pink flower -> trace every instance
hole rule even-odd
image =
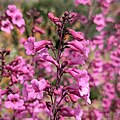
[[[73,117],[74,115],[74,110],[69,107],[65,107],[63,108],[62,108],[60,113],[62,116],[69,117]]]
[[[79,52],[76,51],[75,53],[75,51],[70,49],[70,48],[66,49],[65,49],[62,56],[63,61],[67,61],[69,65],[81,65],[85,64],[85,59],[87,59],[83,56],[85,55],[83,55]]]
[[[103,98],[102,101],[102,105],[105,110],[105,111],[109,111],[109,110],[111,106],[112,101],[111,100],[107,98]]]
[[[84,39],[84,36],[82,32],[77,32],[71,29],[68,29],[69,33],[73,36],[74,39],[79,40],[80,40],[80,41]]]
[[[20,44],[24,44],[26,42],[26,38],[21,38],[20,40]]]
[[[63,107],[61,110],[60,114],[65,117],[75,117],[76,119],[77,120],[81,120],[81,119],[83,112],[79,105],[76,107],[78,108],[72,109],[69,107]]]
[[[79,99],[80,97],[76,95],[71,93],[72,94],[68,94],[68,95],[73,103],[76,103]]]
[[[45,47],[45,45],[47,45],[51,44],[51,42],[46,40],[42,40],[37,42],[35,42],[35,37],[29,37],[28,39],[24,44],[24,45],[26,52],[27,55],[33,55],[38,51]]]
[[[35,98],[40,99],[44,98],[43,97],[43,90],[46,88],[47,84],[45,80],[46,79],[41,78],[39,82],[37,79],[33,79],[31,82],[32,87],[32,91],[29,93],[28,94],[29,97],[35,99]]]
[[[46,45],[50,45],[51,43],[51,42],[46,40],[42,40],[34,43],[35,50],[36,52],[40,50],[46,46]]]
[[[37,91],[39,89],[41,91],[42,91],[46,88],[47,84],[47,83],[44,78],[39,78],[39,82],[37,79],[33,79],[31,82],[31,83],[33,87],[33,89]],[[38,87],[38,88],[37,89],[37,87]]]
[[[35,53],[34,45],[35,39],[35,37],[29,37],[28,39],[24,44],[24,45],[26,52],[27,55],[32,55],[30,54],[34,55]]]
[[[57,66],[58,66],[58,65],[57,61],[53,59],[53,57],[49,55],[48,50],[45,48],[41,48],[43,49],[39,50],[37,56],[36,55],[35,59],[40,59],[44,61],[47,61]]]
[[[83,111],[80,107],[80,105],[78,105],[77,108],[74,109],[74,115],[76,119],[77,120],[81,120],[83,113]]]
[[[68,42],[68,46],[72,49],[81,53],[82,54],[84,55],[82,56],[88,57],[89,50],[88,45],[89,45],[89,41],[81,41],[73,40],[75,41]]]
[[[71,16],[73,16],[73,20],[72,18],[71,24],[73,24],[76,20],[77,22],[77,20],[81,22],[79,23],[85,24],[89,21],[87,20],[86,16],[82,15],[79,13],[75,12],[71,12]],[[80,33],[81,33],[81,32],[80,31]],[[82,34],[83,34],[83,33],[82,32]]]
[[[104,17],[102,14],[97,14],[94,18],[93,22],[98,25],[103,24],[105,24]]]
[[[44,56],[43,59],[54,64],[54,65],[58,66],[58,65],[57,61],[53,59],[50,55],[46,55],[48,56]]]
[[[34,99],[42,99],[43,97],[43,90],[46,88],[47,84],[47,83],[44,78],[40,78],[39,80],[35,79],[34,78],[31,82],[31,84],[28,84],[26,81],[24,84],[23,94],[25,99],[27,100]]]
[[[21,27],[19,27],[20,33],[21,34],[23,34],[25,30],[25,25],[21,25]]]
[[[15,13],[13,18],[12,19],[13,24],[20,28],[21,27],[25,25],[25,22],[23,18],[22,14],[18,9]]]
[[[48,18],[54,23],[59,26],[61,26],[61,23],[59,18],[55,16],[53,16],[55,15],[51,12],[48,13]]]
[[[90,5],[91,4],[91,0],[74,0],[76,6],[80,4],[86,5]]]
[[[98,4],[99,3],[101,7],[102,13],[106,15],[107,14],[108,14],[110,6],[114,0],[98,0]]]
[[[68,86],[69,90],[71,90],[75,92],[77,90],[78,91],[79,90],[80,97],[81,96],[85,96],[85,99],[87,99],[87,101],[90,105],[91,103],[91,102],[89,98],[90,94],[89,91],[90,93],[89,83],[88,82],[90,78],[89,77],[86,70],[78,70],[74,68],[70,68],[64,71],[68,73],[77,81],[77,84],[73,85],[75,84]],[[75,88],[79,88],[77,89],[75,91]]]
[[[120,46],[119,44],[118,48],[112,51],[111,52],[110,56],[111,60],[111,62],[113,65],[114,66],[117,68],[117,66],[119,70],[120,66]]]
[[[94,111],[95,117],[96,115],[96,120],[102,120],[103,117],[103,113],[99,110],[95,109]]]
[[[24,101],[21,99],[20,98],[19,94],[10,94],[8,95],[8,99],[9,100],[5,101],[5,106],[6,108],[17,109],[21,109],[19,108],[23,107]]]
[[[36,26],[34,26],[33,32],[37,32],[41,34],[44,34],[45,33],[45,29],[44,31],[43,29]]]
[[[25,30],[25,22],[23,18],[23,16],[20,10],[15,7],[17,6],[13,5],[8,5],[8,9],[6,10],[6,14],[9,18],[10,17],[11,20],[13,25],[15,25],[19,28],[21,33],[23,33]]]
[[[6,11],[6,13],[9,17],[13,18],[14,17],[14,13],[15,13],[17,9],[15,5],[8,5],[8,7]]]
[[[104,40],[102,39],[104,39],[103,35],[98,35],[94,37],[92,41],[92,46],[93,44],[92,49],[94,50],[97,46],[99,49],[103,49],[104,45]]]
[[[101,14],[97,14],[94,18],[93,22],[97,25],[96,28],[98,31],[101,31],[106,25],[104,16]]]
[[[13,28],[13,26],[9,20],[7,18],[5,21],[4,19],[1,23],[1,30],[7,33],[10,33]]]

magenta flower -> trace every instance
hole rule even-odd
[[[73,36],[73,38],[79,41],[83,40],[84,38],[84,36],[82,32],[77,32],[71,29],[68,29],[69,33]]]
[[[105,24],[105,20],[103,15],[102,14],[98,14],[94,17],[94,21],[93,22],[98,25],[103,24]]]
[[[14,13],[15,13],[17,9],[15,5],[8,5],[8,10],[7,8],[6,13],[9,17],[13,18],[14,17]]]
[[[26,52],[27,55],[32,55],[30,54],[34,55],[35,53],[34,45],[35,39],[35,37],[29,37],[28,39],[24,44],[24,45]]]
[[[28,84],[26,81],[24,84],[23,94],[25,99],[27,100],[34,99],[42,99],[43,97],[43,90],[46,88],[47,84],[47,83],[44,78],[40,78],[39,80],[35,79],[34,78],[31,82],[31,84]]]
[[[61,23],[59,18],[55,16],[53,16],[55,15],[51,12],[48,13],[48,18],[54,23],[59,26],[61,26]]]
[[[21,100],[19,94],[10,94],[8,95],[8,99],[9,100],[5,101],[5,107],[7,108],[16,109],[20,109],[22,106],[23,108],[24,102],[22,99]]]
[[[31,82],[32,88],[32,90],[29,94],[28,92],[29,97],[35,99],[35,98],[40,99],[44,98],[43,97],[43,90],[46,88],[47,84],[44,78],[42,78],[38,81],[37,79],[33,79]]]
[[[20,10],[18,9],[17,8],[15,5],[8,5],[8,7],[6,11],[7,18],[8,16],[9,18],[12,22],[13,25],[15,25],[20,29],[20,33],[23,33],[25,30],[25,22],[23,18],[23,16]]]
[[[103,15],[104,14],[97,14],[94,18],[93,22],[97,25],[96,28],[99,32],[100,31],[106,26],[105,19]]]
[[[33,89],[37,91],[37,89],[40,89],[38,90],[42,91],[46,88],[47,84],[47,83],[44,78],[39,78],[39,82],[37,79],[33,79],[31,82],[31,83],[33,87]],[[38,88],[37,88],[37,87],[38,87]]]
[[[47,61],[57,66],[58,66],[58,65],[57,61],[53,59],[53,57],[49,55],[48,50],[45,48],[41,48],[43,49],[39,50],[37,56],[35,57],[36,61],[38,59],[44,60],[42,61]]]
[[[18,9],[15,13],[13,18],[12,19],[13,24],[20,28],[21,27],[25,25],[25,22],[23,18],[22,14]]]
[[[25,30],[25,25],[21,25],[21,27],[19,27],[20,33],[21,34],[23,34]]]
[[[85,64],[85,58],[81,53],[76,51],[75,53],[75,51],[70,49],[71,48],[65,49],[62,56],[64,57],[62,57],[63,61],[67,61],[69,65],[76,65],[80,64],[81,65]]]
[[[45,30],[42,29],[42,28],[35,26],[34,27],[33,32],[37,32],[41,34],[45,34]]]
[[[94,37],[92,41],[92,45],[91,46],[93,47],[90,47],[94,50],[97,46],[99,49],[103,49],[104,45],[104,43],[103,45],[104,41],[103,38],[104,40],[103,35],[98,35]]]
[[[89,88],[89,84],[87,82],[86,87],[82,87],[82,86],[80,86],[77,82],[76,84],[73,84],[65,88],[66,90],[68,90],[69,93],[71,94],[69,96],[72,101],[75,102],[78,100],[78,97],[81,98],[85,99],[87,101],[87,103],[91,104],[91,101],[89,97],[90,97],[90,88]],[[72,95],[72,97],[75,97],[76,101],[73,101],[73,99],[71,98],[71,95]],[[74,94],[75,96],[73,96]],[[78,96],[78,97],[77,96]]]
[[[37,42],[35,42],[35,37],[29,37],[28,39],[24,44],[25,50],[26,48],[26,53],[27,55],[31,55],[32,54],[33,55],[38,51],[45,47],[45,45],[47,45],[51,44],[51,42],[46,40],[42,40]]]
[[[75,117],[76,120],[81,120],[82,114],[83,116],[83,111],[78,104],[77,108],[73,109],[72,109],[69,107],[64,107],[62,108],[60,114],[62,115],[60,116],[67,117]]]
[[[50,45],[51,43],[51,42],[46,40],[42,40],[34,43],[34,47],[36,52],[42,49],[43,47],[44,49],[46,45]]]
[[[119,44],[118,48],[111,52],[110,57],[111,59],[111,63],[114,65],[112,66],[118,67],[119,70],[120,66],[120,46]]]
[[[58,65],[57,61],[53,59],[54,58],[49,55],[43,57],[44,60],[52,63],[57,66],[58,66]]]
[[[78,97],[75,93],[74,95],[75,90],[74,93],[72,90],[73,94],[72,93],[68,94],[68,95],[73,103],[76,103],[80,98],[79,94]]]
[[[80,105],[78,105],[77,108],[74,109],[74,115],[76,119],[77,120],[82,120],[83,111],[80,107]]]
[[[112,101],[108,98],[103,98],[102,101],[102,105],[105,110],[105,111],[109,111],[110,107],[111,107]]]
[[[89,45],[89,41],[81,41],[73,40],[75,41],[68,42],[68,46],[72,49],[81,53],[82,54],[84,55],[82,56],[88,57],[89,50],[88,45]]]
[[[73,117],[74,115],[74,110],[69,107],[64,107],[63,109],[62,107],[60,114],[65,117]]]
[[[4,19],[1,23],[1,30],[7,33],[10,33],[13,28],[13,26],[9,20],[7,18],[5,21]]]
[[[91,102],[89,98],[90,94],[90,90],[88,80],[89,82],[89,78],[90,79],[86,70],[78,70],[73,68],[69,68],[69,69],[64,72],[66,72],[70,74],[77,82],[77,83],[75,86],[74,84],[69,86],[68,88],[70,89],[68,90],[72,89],[70,90],[75,91],[77,92],[79,89],[79,92],[80,96],[85,96],[85,99],[87,99],[87,101],[90,105],[91,103]],[[78,88],[77,91],[76,88]]]
[[[80,4],[86,5],[90,5],[91,4],[91,0],[74,0],[76,6]]]

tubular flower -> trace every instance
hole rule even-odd
[[[70,89],[75,92],[76,90],[79,91],[78,97],[79,96],[86,96],[87,102],[91,104],[91,102],[89,98],[90,93],[88,92],[90,92],[89,83],[88,83],[90,78],[89,77],[86,70],[79,70],[72,68],[68,68],[70,69],[65,70],[65,72],[69,73],[77,82],[75,86],[74,84],[69,86],[68,88],[70,91]],[[78,87],[78,89],[74,89],[77,87]]]
[[[68,42],[68,46],[72,49],[81,53],[82,54],[84,55],[82,56],[88,57],[89,50],[88,45],[89,45],[89,41],[81,41],[73,40],[75,41]]]
[[[38,51],[45,47],[45,45],[47,45],[51,44],[51,42],[46,40],[42,40],[37,42],[35,42],[35,37],[29,37],[28,39],[24,44],[24,46],[26,50],[26,54],[31,55],[33,55]]]
[[[68,28],[69,33],[73,36],[73,38],[79,41],[83,40],[84,38],[84,36],[82,32],[76,32],[75,30],[69,29]]]

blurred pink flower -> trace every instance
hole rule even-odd
[[[51,12],[48,13],[48,18],[54,23],[59,26],[61,26],[61,23],[59,18],[55,16],[53,16],[55,15]]]
[[[76,40],[68,42],[68,46],[72,49],[81,53],[84,57],[88,57],[89,51],[90,51],[88,45],[89,45],[89,41],[84,41],[86,40],[82,41],[79,41]]]
[[[35,37],[29,37],[28,39],[24,44],[24,45],[26,52],[27,55],[32,55],[30,54],[34,55],[35,53],[34,45],[35,39]]]
[[[41,34],[44,34],[45,32],[46,31],[41,28],[40,27],[34,26],[33,32],[37,32]]]
[[[81,109],[79,103],[77,107],[77,108],[74,109],[74,115],[76,119],[77,120],[82,120],[83,110]]]
[[[58,64],[56,60],[55,61],[51,55],[50,57],[50,55],[47,48],[42,48],[42,49],[38,51],[38,53],[35,58],[36,60],[39,59],[40,61],[40,59],[44,61],[47,61],[57,66],[58,66]]]
[[[26,52],[27,55],[33,55],[38,51],[45,47],[45,45],[47,45],[51,44],[51,42],[46,40],[42,40],[37,42],[35,42],[35,37],[29,37],[28,39],[24,44],[24,45]]]
[[[6,108],[17,109],[21,109],[19,108],[23,107],[24,101],[21,99],[20,98],[19,94],[10,94],[8,95],[8,99],[9,100],[5,101],[5,106]]]
[[[86,5],[90,5],[91,4],[91,0],[74,0],[75,5],[78,6],[80,4]]]
[[[14,13],[14,17],[12,19],[13,24],[20,28],[21,27],[25,25],[25,22],[23,18],[22,13],[18,10]]]
[[[89,82],[88,84],[90,77],[89,78],[88,74],[86,70],[79,70],[74,68],[70,68],[64,71],[67,73],[68,73],[76,80],[77,84],[75,84],[68,86],[67,90],[68,88],[70,92],[70,90],[71,90],[75,92],[76,90],[79,91],[78,97],[79,96],[85,96],[85,99],[87,99],[87,101],[90,105],[91,103],[91,102],[89,98],[90,94]],[[78,93],[77,91],[76,93]],[[77,88],[79,89],[76,89]]]
[[[100,31],[106,26],[105,19],[103,15],[104,14],[97,14],[94,18],[93,22],[97,25],[96,28],[99,32]]]
[[[6,12],[6,13],[9,17],[13,18],[15,13],[17,9],[15,5],[9,4],[11,5],[8,5]]]
[[[73,38],[79,41],[83,40],[84,38],[84,34],[81,32],[76,32],[75,30],[69,29],[68,28],[69,33],[73,36]]]
[[[29,85],[26,81],[24,84],[23,94],[24,98],[24,99],[28,100],[35,99],[42,99],[43,97],[43,90],[46,88],[47,84],[47,83],[44,78],[40,78],[39,80],[35,79],[32,80],[30,84]]]
[[[31,88],[31,92],[28,93],[29,98],[36,99],[34,98],[41,99],[43,98],[43,90],[46,88],[47,84],[44,78],[42,78],[38,81],[37,79],[33,79],[31,82],[32,87]]]
[[[11,23],[7,18],[6,20],[2,20],[1,25],[1,30],[7,33],[10,33],[13,28],[13,25]]]

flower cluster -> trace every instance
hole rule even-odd
[[[75,7],[78,9],[69,11],[65,11],[61,17],[57,17],[54,13],[48,11],[48,23],[42,26],[46,27],[50,26],[49,21],[55,28],[50,35],[51,29],[45,31],[38,25],[43,21],[39,13],[36,8],[29,10],[24,17],[27,18],[25,23],[22,12],[14,5],[9,5],[4,13],[0,16],[0,30],[9,34],[16,26],[20,31],[21,33],[26,32],[21,40],[21,48],[24,55],[20,55],[8,60],[8,56],[10,59],[10,50],[2,49],[0,51],[0,114],[1,120],[16,120],[14,119],[23,120],[43,120],[47,119],[54,120],[64,120],[68,119],[85,120],[100,120],[104,119],[108,120],[112,119],[115,120],[119,120],[120,116],[120,40],[120,24],[119,19],[120,11],[119,9],[112,13],[111,11],[112,7],[118,3],[118,1],[110,0],[74,0]],[[80,6],[80,13],[77,12]],[[43,36],[46,32],[48,36]],[[74,27],[77,26],[77,29]]]
[[[5,10],[5,15],[0,17],[3,19],[0,21],[0,29],[5,32],[8,33],[9,33],[13,30],[14,26],[17,26],[21,33],[23,33],[25,30],[25,22],[23,18],[23,16],[21,12],[16,6],[11,4],[12,5],[8,5],[6,12]]]
[[[38,41],[34,35],[30,36],[27,40],[23,42],[24,47],[27,55],[31,57],[31,60],[27,60],[20,56],[16,57],[13,61],[7,64],[7,63],[2,64],[3,71],[1,81],[5,77],[9,77],[8,86],[5,91],[1,89],[1,96],[4,100],[4,107],[7,109],[13,109],[13,116],[8,116],[11,118],[15,118],[16,116],[20,119],[26,118],[28,114],[32,119],[38,119],[38,113],[46,113],[46,116],[50,117],[51,120],[58,119],[63,119],[66,117],[73,117],[77,119],[75,120],[80,120],[82,116],[83,111],[78,103],[76,108],[69,107],[68,103],[75,104],[81,99],[85,100],[85,102],[91,104],[90,95],[89,80],[90,78],[86,69],[80,70],[79,65],[85,65],[85,61],[88,57],[89,51],[90,51],[89,46],[89,41],[85,39],[84,35],[83,33],[70,28],[65,26],[72,23],[73,19],[73,15],[67,11],[63,15],[60,19],[52,14],[54,13],[48,13],[48,17],[57,27],[57,33],[59,38],[58,40],[59,44],[57,50],[52,40],[40,40]],[[10,17],[11,21],[20,27],[19,19],[16,23],[14,20],[15,16],[12,14],[20,11],[13,5],[9,5],[6,11],[6,15]],[[73,77],[75,79],[70,84],[66,84],[64,80],[64,76],[69,76],[67,81]],[[72,37],[72,40],[65,42],[65,36],[68,35]],[[2,50],[1,55],[1,59],[4,60],[6,59],[6,55],[5,57]],[[68,54],[71,52],[73,56],[67,58],[66,54],[68,50]],[[34,33],[36,21],[32,28],[32,33]],[[26,14],[30,15],[33,13],[30,11]],[[45,73],[41,72],[44,67]],[[50,76],[51,80],[47,80]],[[51,98],[52,99],[48,99],[48,97]],[[36,13],[35,15],[37,15],[37,11]]]

